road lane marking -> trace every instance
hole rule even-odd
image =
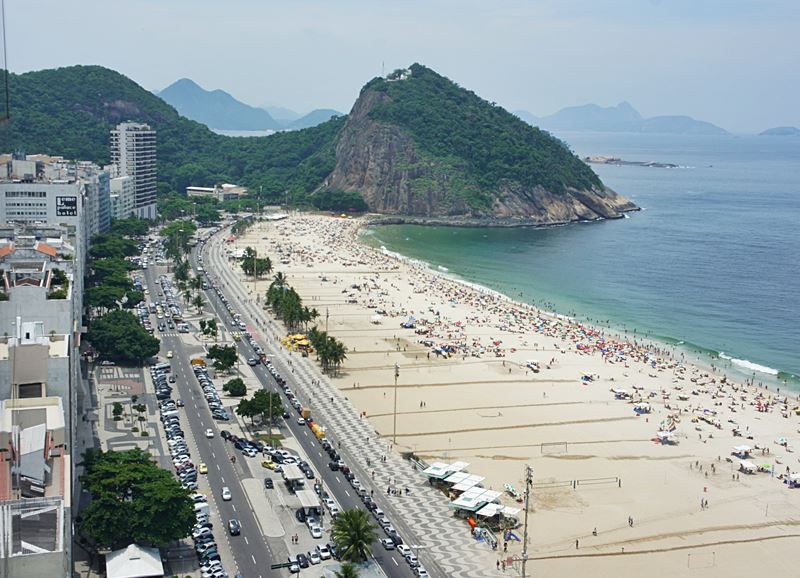
[[[255,556],[251,554],[251,558],[253,561],[254,566],[256,563],[257,565],[255,558],[253,557]]]
[[[244,538],[245,543],[249,545],[249,541],[246,535]]]
[[[396,566],[400,566],[399,565],[396,560],[396,558],[395,560],[392,556],[391,560],[395,563]]]
[[[351,495],[350,495],[348,490],[345,489],[345,494],[349,497],[351,497]]]

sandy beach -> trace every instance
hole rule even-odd
[[[797,397],[730,380],[722,371],[698,367],[670,357],[666,346],[634,340],[560,318],[450,278],[423,265],[363,245],[357,240],[360,221],[302,214],[280,221],[259,223],[228,246],[231,252],[250,246],[272,259],[275,271],[282,271],[307,304],[320,312],[317,324],[348,346],[347,360],[332,382],[361,410],[388,443],[396,436],[395,451],[412,452],[427,462],[468,461],[468,473],[484,476],[483,486],[501,491],[507,483],[522,491],[525,464],[533,468],[535,485],[531,512],[529,554],[535,571],[561,575],[583,569],[595,576],[746,576],[778,572],[796,574],[793,551],[800,543],[800,491],[784,484],[787,474],[799,471]],[[766,471],[739,472],[740,458],[732,455],[734,446],[750,445],[750,462]],[[394,365],[400,369],[397,381],[397,430],[393,433]],[[270,281],[246,282],[262,300]],[[519,554],[521,543],[510,541],[508,554]],[[511,495],[503,493],[504,504],[518,506]]]

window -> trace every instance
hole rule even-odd
[[[37,398],[44,397],[44,389],[43,384],[39,382],[40,383],[27,383],[18,385],[18,398]]]

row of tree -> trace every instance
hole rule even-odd
[[[129,273],[138,268],[128,258],[139,254],[139,243],[128,235],[140,236],[147,233],[148,225],[143,221],[136,219],[113,221],[111,232],[94,236],[90,243],[88,273],[84,295],[84,303],[89,309],[89,330],[87,337],[97,352],[104,357],[121,361],[141,363],[145,359],[157,354],[159,349],[159,340],[150,335],[141,325],[138,319],[130,310],[144,299],[143,293],[134,284]]]
[[[314,308],[309,308],[303,305],[301,297],[287,282],[285,275],[279,272],[274,276],[266,295],[266,300],[275,315],[281,319],[290,332],[300,329],[307,329],[307,325],[319,317],[319,312]]]
[[[245,274],[249,276],[254,276],[258,278],[271,272],[273,268],[271,260],[267,257],[258,257],[256,252],[253,248],[248,246],[244,251],[241,263],[241,267]]]
[[[318,330],[315,325],[308,333],[308,338],[316,353],[317,357],[321,364],[323,371],[337,373],[340,366],[346,358],[347,348],[341,341],[327,334],[327,332]]]

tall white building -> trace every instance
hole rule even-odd
[[[111,150],[112,162],[118,166],[120,176],[132,176],[134,183],[134,215],[140,218],[151,219],[156,218],[156,196],[157,192],[156,179],[156,131],[146,124],[128,122],[119,124],[111,133]]]

